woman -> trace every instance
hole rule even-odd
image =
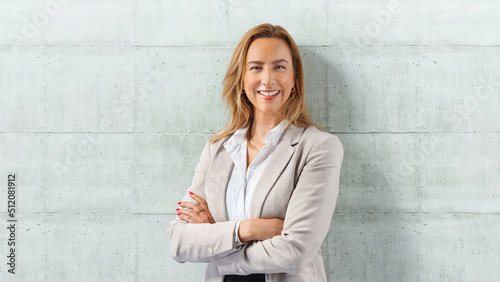
[[[337,137],[322,131],[309,118],[304,95],[304,77],[300,53],[294,41],[284,28],[267,24],[262,24],[251,29],[242,38],[234,52],[224,79],[223,96],[231,112],[231,121],[225,130],[213,136],[205,146],[195,172],[192,184],[179,206],[177,219],[173,220],[168,231],[172,256],[179,262],[205,262],[209,263],[203,281],[327,281],[321,254],[321,245],[328,231],[338,195],[339,175],[344,150]]]

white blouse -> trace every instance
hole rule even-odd
[[[284,123],[283,121],[265,135],[265,146],[260,150],[247,169],[246,165],[247,161],[247,146],[246,133],[249,128],[243,128],[236,131],[224,144],[225,149],[230,155],[234,163],[234,166],[228,184],[226,192],[226,208],[229,220],[239,220],[235,229],[235,241],[239,242],[237,235],[240,221],[248,218],[251,199],[256,185],[275,149],[284,131]]]

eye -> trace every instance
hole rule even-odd
[[[277,67],[276,65],[276,69],[286,69],[286,67],[282,65],[278,65]]]
[[[259,70],[262,68],[258,66],[253,66],[249,69],[252,70]]]

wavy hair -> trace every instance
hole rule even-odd
[[[252,42],[259,38],[278,38],[284,40],[290,49],[295,80],[295,91],[291,92],[289,97],[283,106],[283,115],[285,122],[285,126],[292,124],[299,127],[315,126],[323,130],[321,126],[315,124],[311,121],[305,100],[304,85],[304,75],[301,57],[297,45],[291,36],[283,27],[266,23],[254,27],[246,32],[236,47],[233,54],[223,81],[223,87],[222,96],[230,113],[230,118],[225,129],[211,137],[209,141],[212,143],[230,136],[239,129],[251,125],[253,121],[253,106],[244,93],[242,88],[245,65],[248,50]],[[250,138],[249,133],[246,138]]]

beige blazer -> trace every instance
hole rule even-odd
[[[328,133],[320,131],[314,127],[300,128],[290,125],[283,134],[256,187],[251,201],[250,218],[284,218],[284,225],[281,235],[262,241],[247,242],[242,246],[235,248],[233,235],[236,221],[228,221],[225,200],[226,189],[234,164],[223,145],[224,139],[213,144],[207,143],[203,151],[196,169],[192,185],[187,189],[205,198],[216,224],[189,224],[177,217],[171,224],[168,230],[171,254],[177,262],[207,262],[208,266],[203,281],[212,282],[223,282],[224,275],[233,274],[242,275],[256,273],[266,273],[266,282],[288,281],[327,281],[321,254],[321,245],[328,231],[338,195],[340,170],[343,157],[343,147],[338,138]],[[182,201],[193,201],[187,192]]]

